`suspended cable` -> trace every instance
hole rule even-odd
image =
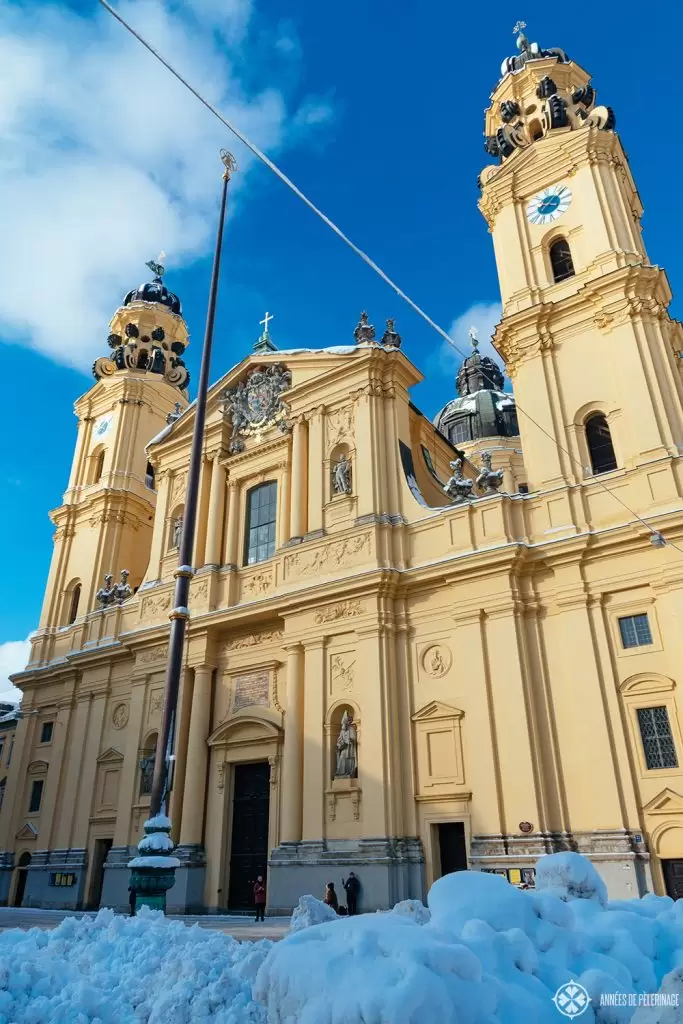
[[[135,29],[115,10],[107,0],[99,0],[100,4],[143,46],[204,106],[267,167],[370,268],[408,305],[463,358],[467,356],[445,330],[438,324],[384,272],[380,266],[348,237],[330,218],[311,201],[279,167],[195,88]],[[584,474],[586,467],[529,413],[522,408],[515,399],[516,410],[538,429]],[[594,475],[593,480],[628,512],[650,533],[652,542],[657,544],[662,535],[628,505],[614,492]],[[667,539],[667,543],[683,554],[683,550]],[[491,383],[495,383],[482,368],[485,377]]]

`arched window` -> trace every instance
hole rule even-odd
[[[145,480],[146,485],[149,489],[154,490],[155,488],[155,473],[154,468],[150,462],[148,462],[146,467]]]
[[[600,412],[589,417],[585,424],[586,440],[590,456],[592,470],[594,474],[604,473],[617,468],[617,462],[612,442],[610,429],[605,416]]]
[[[271,558],[275,552],[276,534],[277,482],[267,482],[250,490],[247,496],[247,514],[245,544],[245,564],[253,564]]]
[[[98,483],[101,479],[104,467],[105,451],[106,450],[102,449],[100,451],[93,455],[93,460],[92,483]]]
[[[82,588],[80,583],[77,583],[73,588],[69,605],[67,625],[73,623],[77,617]]]
[[[531,140],[536,141],[543,137],[543,130],[540,122],[537,118],[531,121],[528,127],[528,133]]]
[[[549,251],[549,256],[554,282],[558,283],[572,276],[574,276],[575,272],[569,244],[565,238],[559,238],[551,244]]]

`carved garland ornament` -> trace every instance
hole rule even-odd
[[[226,642],[223,649],[226,652],[248,648],[259,645],[263,643],[280,641],[284,633],[280,630],[272,630],[256,634],[251,634]]]
[[[363,606],[359,600],[354,599],[337,603],[326,607],[315,614],[315,622],[319,624],[332,621],[354,617],[363,614],[364,610]]]

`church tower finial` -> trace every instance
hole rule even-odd
[[[119,373],[143,371],[160,375],[185,395],[189,384],[189,374],[181,358],[189,341],[189,335],[182,313],[180,299],[166,288],[161,279],[166,270],[161,261],[165,256],[163,250],[156,261],[150,260],[145,264],[154,276],[153,282],[144,283],[127,293],[120,308],[116,312],[110,324],[110,333],[107,340],[112,351],[111,355],[98,358],[93,365],[93,374],[97,380]]]

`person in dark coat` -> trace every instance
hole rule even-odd
[[[263,876],[259,875],[253,887],[253,895],[256,913],[255,922],[264,921],[264,916],[266,900],[266,888],[264,883]]]
[[[348,914],[349,916],[357,914],[357,899],[360,888],[360,884],[358,879],[351,870],[347,879],[342,879],[342,884],[346,893]]]
[[[337,914],[339,911],[338,898],[334,887],[334,883],[328,881],[326,888],[324,903],[331,907]]]
[[[135,916],[136,912],[136,892],[135,888],[131,885],[128,890],[129,892],[129,898],[130,916]]]

